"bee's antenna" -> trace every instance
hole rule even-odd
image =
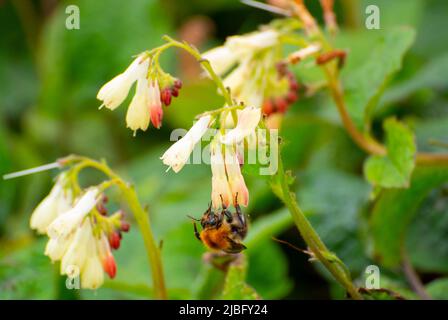
[[[187,217],[195,221],[200,222],[201,220],[197,218],[193,217],[189,215],[187,215]]]

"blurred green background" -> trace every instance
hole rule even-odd
[[[217,293],[203,285],[220,274],[213,274],[201,260],[205,249],[194,237],[191,222],[185,215],[200,216],[207,206],[211,188],[209,167],[205,165],[186,166],[179,174],[167,173],[159,158],[169,144],[169,135],[173,128],[188,128],[198,112],[219,106],[222,101],[210,81],[199,78],[197,66],[187,57],[173,51],[162,59],[164,67],[185,82],[180,95],[166,111],[162,129],[139,132],[135,138],[125,126],[125,106],[113,112],[98,109],[96,94],[101,85],[125,68],[133,55],[162,43],[161,36],[165,34],[191,41],[203,51],[223,42],[226,36],[250,31],[277,16],[252,8],[235,1],[118,0],[76,1],[36,0],[2,1],[0,7],[0,174],[48,163],[71,152],[98,159],[103,158],[128,180],[135,184],[142,201],[148,205],[157,238],[163,240],[163,261],[170,298],[215,298]],[[347,137],[326,91],[312,97],[300,99],[288,112],[281,130],[286,144],[284,151],[286,166],[297,174],[296,185],[299,202],[328,246],[346,262],[358,284],[364,286],[365,267],[373,263],[381,268],[381,286],[394,290],[407,297],[414,298],[399,264],[391,258],[396,247],[405,248],[411,262],[434,298],[448,298],[448,241],[448,175],[445,168],[416,169],[411,189],[387,191],[374,204],[369,199],[372,189],[362,176],[362,165],[366,155]],[[448,18],[448,2],[443,0],[340,0],[335,5],[341,31],[335,40],[339,47],[350,50],[342,79],[347,79],[362,66],[382,63],[373,59],[373,48],[382,46],[382,36],[397,26],[407,25],[417,29],[416,41],[404,57],[401,70],[387,75],[388,86],[378,103],[374,116],[373,129],[379,135],[383,119],[394,113],[415,130],[420,151],[448,151],[442,142],[448,142]],[[136,226],[125,236],[121,247],[115,254],[118,264],[117,278],[96,291],[73,292],[65,289],[64,282],[43,252],[46,238],[37,236],[27,227],[31,211],[49,191],[55,173],[46,172],[0,183],[0,299],[146,298],[151,296],[149,269],[140,235]],[[248,266],[247,281],[264,299],[310,299],[344,298],[344,293],[319,266],[308,262],[305,255],[270,239],[273,235],[304,249],[303,244],[287,213],[270,191],[265,179],[247,175],[251,201],[247,210],[253,225],[247,241]],[[368,30],[364,27],[365,7],[369,4],[377,4],[381,11],[381,30]],[[80,7],[80,30],[65,29],[66,8],[70,3]],[[322,79],[322,74],[298,70],[298,75],[304,82]],[[320,22],[322,13],[317,1],[306,1]],[[387,61],[390,48],[386,47],[381,51]]]

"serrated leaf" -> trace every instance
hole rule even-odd
[[[448,181],[448,170],[442,167],[427,167],[425,168],[420,168],[414,172],[410,188],[406,189],[392,189],[383,191],[373,209],[371,221],[371,229],[373,237],[375,257],[381,261],[385,267],[395,267],[399,265],[401,258],[401,249],[409,225],[422,202],[431,190],[438,187]]]
[[[375,186],[379,186],[387,188],[399,187],[408,187],[411,175],[415,165],[415,159],[416,147],[414,135],[407,127],[393,118],[385,120],[384,127],[387,136],[386,141],[387,155],[383,156],[371,156],[365,163],[364,170],[367,180]]]
[[[415,37],[415,31],[411,28],[403,28],[390,29],[382,35],[375,43],[371,45],[372,49],[371,54],[365,57],[365,63],[344,76],[345,98],[348,110],[355,123],[361,128],[368,122],[369,116],[373,109],[376,105],[388,81],[394,73],[400,70],[403,57],[414,41]]]

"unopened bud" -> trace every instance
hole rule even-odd
[[[115,249],[115,250],[119,248],[120,246],[120,237],[118,232],[114,231],[110,233],[108,238],[111,248]]]
[[[182,81],[178,79],[177,78],[174,82],[174,87],[178,89],[181,89],[182,87]]]
[[[115,277],[117,269],[114,257],[110,254],[111,255],[106,256],[103,261],[103,266],[104,270],[109,276],[112,280]]]
[[[127,222],[121,222],[121,228],[120,226],[121,231],[126,232],[128,232],[130,229],[130,224]]]
[[[161,93],[161,97],[160,97],[162,102],[165,106],[169,106],[171,103],[171,90],[168,88],[164,88]]]

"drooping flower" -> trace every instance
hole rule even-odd
[[[67,211],[71,207],[72,199],[70,190],[66,190],[65,185],[66,181],[66,177],[65,173],[61,173],[58,178],[56,182],[49,194],[45,197],[35,209],[31,216],[30,223],[30,227],[36,231],[41,234],[46,233],[48,227],[56,218],[59,213]]]
[[[102,263],[104,271],[108,274],[110,278],[114,278],[116,274],[117,269],[114,257],[112,254],[109,242],[107,240],[104,234],[103,234],[99,240],[98,245],[98,251],[99,257]]]
[[[261,118],[261,110],[258,108],[251,107],[247,107],[242,110],[238,110],[238,121],[236,127],[228,132],[223,136],[221,138],[221,142],[227,145],[231,145],[240,143],[245,138],[255,132],[255,130],[259,123]]]
[[[234,65],[237,61],[238,57],[238,52],[231,50],[228,46],[220,46],[212,49],[202,54],[202,58],[208,60],[217,74],[222,75]]]
[[[116,109],[126,98],[131,88],[135,81],[146,74],[148,70],[149,63],[149,59],[144,55],[139,55],[124,72],[118,75],[101,87],[96,97],[103,102],[101,105],[112,110]]]
[[[212,117],[209,115],[200,118],[190,129],[186,134],[186,135],[176,142],[163,154],[161,158],[164,164],[169,166],[170,169],[171,167],[175,173],[179,172],[188,160],[190,155],[193,150],[195,146],[201,139],[204,134],[205,134],[211,123]]]
[[[85,192],[72,208],[66,212],[60,215],[49,225],[47,229],[47,233],[50,238],[66,238],[71,232],[77,228],[82,221],[85,216],[94,208],[97,202],[97,198],[99,190],[96,188],[92,188]]]
[[[213,206],[215,209],[219,208],[222,204],[227,207],[232,203],[232,195],[229,183],[228,182],[225,165],[224,158],[222,151],[222,146],[219,142],[215,142],[211,144],[210,153],[210,162],[212,174],[212,188],[211,197]]]
[[[88,247],[87,257],[81,271],[81,285],[83,288],[96,289],[100,287],[103,283],[104,279],[104,270],[102,264],[100,260],[97,246],[98,246],[97,240]]]
[[[81,226],[78,226],[74,235],[73,239],[69,245],[61,260],[61,264],[60,269],[61,274],[66,274],[72,277],[71,273],[75,266],[78,271],[81,271],[84,264],[88,255],[88,250],[89,246],[96,245],[92,241],[92,230],[91,223],[89,219],[85,219]]]
[[[148,106],[149,108],[151,121],[154,127],[158,129],[161,127],[163,115],[161,96],[158,82],[154,80],[150,83],[149,87],[148,100]]]
[[[249,193],[245,183],[244,178],[241,173],[240,164],[237,154],[234,152],[232,147],[227,146],[225,150],[225,164],[228,180],[232,194],[232,199],[237,199],[238,203],[247,206],[249,201]]]
[[[71,244],[74,237],[74,233],[73,232],[71,233],[65,237],[58,237],[50,238],[48,242],[47,243],[45,250],[45,255],[47,255],[52,261],[53,262],[61,260],[63,256],[67,250],[70,244]]]
[[[139,129],[146,131],[149,125],[150,118],[149,103],[149,94],[148,81],[146,75],[142,74],[137,81],[136,92],[131,102],[127,111],[126,118],[127,127],[135,132]]]
[[[228,37],[224,45],[212,49],[202,54],[203,58],[208,60],[216,73],[219,75],[225,74],[231,67],[237,63],[241,63],[241,61],[249,59],[259,51],[277,44],[278,43],[279,33],[271,28],[266,30],[253,32],[245,35]]]
[[[230,89],[233,98],[238,102],[242,102],[246,105],[261,108],[271,81],[276,85],[277,79],[275,72],[275,62],[279,60],[277,47],[281,33],[275,29],[269,28],[240,36],[233,36],[228,38],[223,46],[212,49],[201,56],[209,60],[216,73],[221,76],[227,75],[224,79],[224,86]],[[237,66],[232,70],[230,69],[235,65]]]

